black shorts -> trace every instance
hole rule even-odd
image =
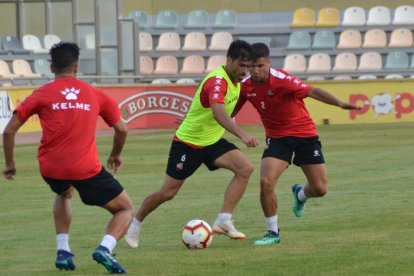
[[[45,181],[49,184],[51,190],[57,194],[61,194],[67,190],[72,186],[77,190],[83,203],[90,205],[103,206],[115,198],[124,190],[120,183],[108,172],[107,172],[103,166],[101,172],[94,176],[90,178],[82,180],[68,180],[54,179],[43,177]]]
[[[308,164],[321,164],[325,163],[322,151],[322,146],[318,136],[306,138],[292,137],[274,138],[266,137],[266,146],[263,154],[262,159],[266,157],[271,157],[286,161],[290,164],[292,163],[292,157],[294,152],[293,164],[298,166]]]
[[[214,166],[214,161],[224,154],[232,150],[238,149],[235,145],[224,139],[220,139],[218,142],[200,149],[196,149],[178,141],[173,141],[170,150],[166,174],[173,178],[182,180],[187,178],[193,174],[200,166],[203,162],[207,166],[210,171],[218,169],[218,167]]]

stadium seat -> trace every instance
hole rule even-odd
[[[333,69],[333,71],[355,71],[357,68],[357,58],[355,54],[353,53],[349,53],[345,52],[339,54],[335,57],[335,61]]]
[[[203,57],[198,55],[193,55],[191,56],[186,56],[183,61],[182,68],[180,72],[183,75],[202,75],[204,72],[206,67],[205,66],[205,62]]]
[[[233,37],[231,33],[223,31],[224,32],[216,32],[211,36],[211,40],[210,44],[208,48],[211,51],[227,51],[229,46],[233,40]]]
[[[340,75],[336,76],[332,79],[334,80],[338,80],[342,81],[347,80],[352,80],[352,77],[347,75]]]
[[[202,51],[206,50],[207,46],[207,44],[206,35],[202,32],[190,32],[185,35],[184,42],[182,49],[184,51]]]
[[[176,12],[172,10],[162,10],[157,14],[156,21],[154,28],[169,29],[176,29],[178,25],[178,16]]]
[[[157,44],[156,50],[159,51],[177,51],[179,50],[181,46],[179,34],[176,32],[163,32],[159,37],[158,46]]]
[[[7,78],[11,79],[19,77],[18,75],[14,74],[10,71],[10,68],[6,61],[2,60],[0,60],[0,77],[3,78]]]
[[[140,32],[139,35],[139,50],[145,52],[153,50],[153,41],[152,36],[150,33],[146,32]]]
[[[322,76],[311,76],[307,78],[307,81],[323,81],[326,79]]]
[[[365,10],[361,7],[360,7],[355,6],[347,8],[344,12],[343,20],[342,22],[342,26],[362,26],[366,24],[366,14]]]
[[[193,84],[197,82],[194,79],[190,78],[180,78],[176,80],[176,83],[179,84]]]
[[[403,75],[399,74],[391,74],[387,75],[383,78],[388,79],[403,79],[404,77]]]
[[[407,53],[402,51],[395,51],[387,54],[386,60],[385,62],[384,69],[391,70],[403,70],[408,69],[409,65],[409,59]]]
[[[3,49],[14,54],[30,54],[31,52],[32,51],[23,49],[17,37],[8,35],[3,37],[2,36],[2,41]]]
[[[382,59],[381,55],[377,52],[366,52],[361,55],[358,70],[361,71],[380,71],[382,68]]]
[[[372,74],[362,74],[364,75],[360,75],[358,78],[358,79],[363,80],[373,80],[377,79],[377,76],[376,76]]]
[[[391,22],[391,14],[390,9],[384,6],[377,6],[371,8],[368,13],[368,17],[367,24],[369,26],[376,26],[389,25]]]
[[[291,27],[295,28],[308,27],[314,27],[315,23],[315,12],[313,9],[309,8],[300,8],[295,10],[293,17],[292,24],[291,22]]]
[[[225,65],[227,61],[227,57],[224,55],[212,55],[214,56],[210,56],[207,61],[207,65],[204,73],[209,73],[213,71],[222,65]]]
[[[213,27],[216,28],[232,28],[236,27],[237,23],[237,14],[235,11],[227,9],[223,9],[225,10],[221,10],[216,13],[215,21]]]
[[[298,31],[294,31],[290,34],[289,38],[289,41],[287,47],[288,50],[306,50],[310,48],[311,46],[311,37],[309,33],[309,32],[302,30]]]
[[[362,47],[363,48],[385,48],[387,45],[387,37],[385,31],[381,29],[370,29],[365,33],[364,37],[364,41]]]
[[[54,76],[54,75],[51,71],[50,67],[50,63],[45,59],[35,59],[33,63],[34,67],[34,72],[41,75],[42,77],[53,78]]]
[[[336,47],[336,41],[334,32],[330,30],[318,30],[315,34],[315,35],[313,40],[312,49],[335,49]]]
[[[138,10],[133,10],[135,11],[131,11],[127,16],[128,19],[133,19],[138,25],[140,29],[145,29],[149,27],[149,24],[148,15],[146,12]]]
[[[198,9],[199,10],[194,10],[189,13],[187,19],[187,21],[184,27],[190,29],[204,29],[208,27],[209,25],[209,14],[207,11]]]
[[[151,83],[154,84],[171,84],[171,80],[164,78],[155,78],[157,79],[153,79]]]
[[[43,44],[46,49],[50,50],[51,47],[55,44],[60,42],[61,40],[59,36],[52,34],[45,34],[43,38]]]
[[[329,55],[325,53],[315,53],[310,56],[308,65],[307,72],[327,72],[331,71],[331,60]]]
[[[362,43],[362,36],[359,30],[345,30],[340,33],[339,40],[337,47],[339,49],[356,49],[361,47]]]
[[[40,54],[44,54],[48,53],[48,49],[42,47],[41,43],[38,37],[34,35],[31,35],[27,34],[29,35],[24,35],[22,38],[22,45],[24,49],[32,51],[33,53]]]
[[[141,54],[140,59],[140,74],[143,75],[150,75],[152,74],[154,70],[154,66],[152,58],[148,56],[142,56]]]
[[[392,48],[405,48],[403,47],[409,48],[413,46],[413,35],[411,30],[410,29],[402,28],[398,28],[400,29],[395,29],[391,32],[389,45],[388,46]]]
[[[338,9],[331,7],[327,7],[320,9],[318,13],[318,17],[315,26],[318,27],[335,27],[339,25],[340,21],[340,14]]]
[[[404,5],[403,6],[399,6],[395,9],[394,14],[394,18],[392,24],[395,25],[410,25],[414,24],[414,6]]]
[[[296,73],[305,72],[306,70],[306,59],[304,55],[300,54],[290,54],[286,56],[284,60],[283,70],[285,70],[288,72]]]
[[[178,62],[176,57],[174,56],[159,56],[156,62],[155,68],[153,72],[154,75],[174,75],[178,74]]]
[[[28,78],[40,78],[42,74],[34,73],[28,61],[21,59],[14,59],[12,63],[13,73],[21,77]]]

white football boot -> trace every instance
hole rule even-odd
[[[139,236],[141,229],[142,228],[137,225],[130,224],[129,229],[128,229],[126,234],[124,236],[126,243],[132,248],[137,248],[139,245]]]
[[[236,229],[232,221],[223,222],[221,221],[216,220],[212,228],[214,234],[219,234],[217,235],[223,234],[227,236],[232,239],[242,240],[246,238],[245,234],[244,234]]]

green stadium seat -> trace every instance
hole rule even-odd
[[[288,50],[306,50],[310,48],[311,46],[311,38],[309,32],[301,30],[302,31],[295,31],[291,33],[287,47]]]
[[[335,49],[336,47],[336,41],[334,32],[330,30],[318,30],[315,35],[312,46],[312,49]]]
[[[215,28],[232,28],[236,27],[237,23],[237,14],[235,11],[227,9],[223,10],[221,10],[217,12],[214,25],[212,26]]]
[[[128,19],[132,19],[139,24],[139,28],[144,29],[149,27],[149,24],[148,15],[146,12],[138,10],[136,10],[130,12],[127,17]]]
[[[53,78],[54,76],[50,69],[50,62],[45,59],[35,59],[33,63],[34,63],[34,72],[40,74],[42,77]]]
[[[173,29],[177,28],[178,24],[178,16],[176,12],[172,10],[161,10],[157,15],[156,22],[154,27],[156,28],[167,29]]]
[[[185,28],[192,29],[204,29],[208,27],[209,25],[209,14],[207,11],[203,10],[192,10],[188,15],[187,21],[185,25]]]
[[[391,52],[387,55],[385,64],[384,69],[391,70],[401,70],[408,69],[409,65],[409,59],[407,53],[402,51],[393,51],[395,52]]]

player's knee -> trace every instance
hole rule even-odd
[[[318,197],[322,197],[326,195],[328,191],[327,187],[327,183],[326,182],[322,184],[317,186],[314,190],[314,191]]]
[[[170,191],[166,191],[162,193],[162,198],[163,200],[162,199],[163,202],[168,201],[173,199],[177,193],[175,190],[168,190]]]
[[[254,170],[254,168],[253,164],[249,161],[250,162],[247,162],[242,166],[238,169],[237,174],[242,177],[247,179],[250,178],[250,177]]]
[[[273,181],[266,177],[261,177],[260,181],[261,193],[263,193],[265,194],[273,192]]]

